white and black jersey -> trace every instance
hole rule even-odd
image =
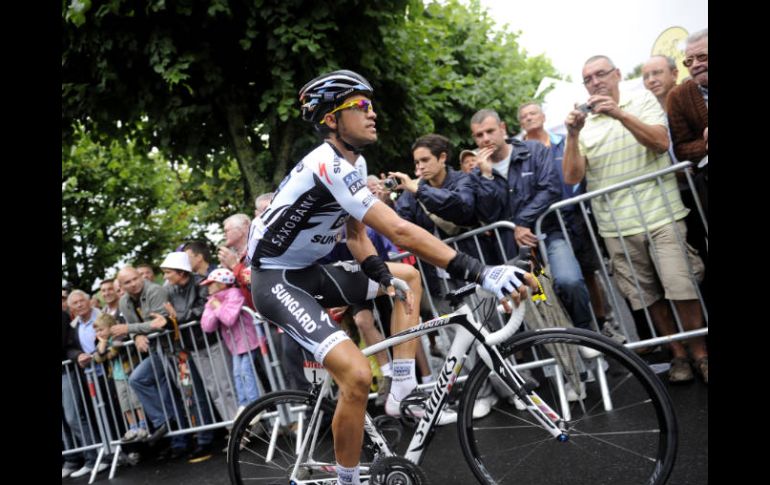
[[[348,217],[361,221],[369,208],[379,201],[368,189],[366,183],[367,171],[365,159],[360,155],[353,166],[346,161],[330,143],[323,143],[302,159],[282,181],[269,207],[252,226],[249,237],[248,254],[253,267],[268,269],[296,269],[305,268],[332,250]]]
[[[349,216],[361,221],[369,208],[379,201],[368,189],[365,182],[367,174],[365,160],[360,155],[353,166],[343,158],[331,144],[324,143],[303,158],[283,180],[269,207],[251,226],[247,253],[250,257],[253,268],[251,280],[253,301],[260,314],[282,328],[320,363],[335,346],[349,338],[329,317],[324,308],[360,303],[376,296],[380,284],[371,280],[354,264],[319,265],[315,261],[331,252]]]

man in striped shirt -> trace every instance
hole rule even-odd
[[[675,176],[672,172],[659,180],[651,180],[593,199],[592,204],[600,234],[604,239],[616,273],[618,285],[635,310],[647,307],[658,330],[665,335],[675,333],[676,327],[665,298],[673,301],[685,331],[703,327],[703,316],[694,279],[702,280],[703,264],[697,254],[686,242],[686,227],[683,221],[688,212],[681,201]],[[594,191],[666,168],[671,164],[667,151],[670,143],[663,110],[654,95],[648,91],[620,93],[621,73],[607,56],[594,56],[587,60],[582,71],[583,81],[590,96],[583,110],[576,108],[568,114],[565,124],[568,132],[563,162],[564,183],[577,183],[585,176],[588,191]],[[675,342],[670,345],[674,357],[669,377],[670,381],[687,381],[693,378],[687,351],[681,343]],[[708,360],[704,337],[687,341],[694,366],[708,382]],[[624,245],[631,257],[624,256]]]

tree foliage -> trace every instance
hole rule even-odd
[[[184,173],[176,172],[160,152],[146,153],[135,140],[136,131],[122,139],[100,140],[81,125],[75,125],[72,134],[73,144],[62,146],[62,248],[64,279],[86,290],[106,276],[105,272],[120,262],[144,261],[157,264],[162,256],[188,237],[199,207],[180,199],[180,189],[184,182]]]
[[[527,58],[516,42],[516,34],[500,32],[475,0],[467,7],[456,0],[424,6],[419,0],[342,1],[264,0],[155,1],[144,4],[127,0],[112,0],[96,6],[77,0],[82,7],[74,14],[75,1],[63,8],[63,124],[68,127],[73,119],[92,123],[97,131],[112,133],[116,118],[128,123],[147,115],[153,128],[148,140],[173,158],[190,164],[196,184],[205,178],[205,171],[235,158],[244,181],[244,204],[260,192],[272,188],[315,141],[312,130],[300,120],[296,94],[300,86],[323,71],[339,68],[357,69],[374,84],[380,142],[366,151],[373,169],[392,168],[393,163],[402,163],[414,138],[432,131],[443,133],[457,143],[470,143],[467,121],[476,109],[494,107],[514,126],[516,106],[533,94],[541,77],[556,73],[543,57]]]
[[[62,3],[62,146],[76,148],[73,154],[63,148],[63,197],[66,203],[75,198],[92,209],[82,210],[71,204],[66,206],[63,242],[70,277],[96,274],[122,250],[149,257],[191,218],[200,223],[218,222],[234,212],[251,213],[254,195],[274,189],[289,169],[318,142],[311,128],[299,118],[298,88],[321,73],[334,69],[352,69],[366,76],[373,83],[379,141],[365,151],[371,174],[394,169],[411,172],[413,166],[409,149],[415,138],[433,131],[447,136],[458,148],[472,145],[468,123],[473,113],[482,108],[496,108],[513,132],[518,130],[517,106],[532,97],[542,77],[557,75],[549,61],[541,56],[531,58],[517,45],[517,34],[502,31],[476,0],[465,6],[457,0],[425,4],[419,0],[159,0],[140,2],[129,0],[71,0]],[[99,192],[98,185],[110,185],[105,177],[117,176],[120,182],[140,182],[127,167],[123,173],[98,166],[90,179],[76,167],[80,160],[118,164],[117,146],[132,157],[127,166],[152,171],[144,197],[130,199],[119,190]],[[154,241],[149,227],[130,234],[107,214],[88,212],[112,204],[134,214],[181,214],[183,202],[190,206],[177,225],[164,226],[162,239]],[[89,263],[74,243],[107,246],[105,259]],[[77,180],[90,180],[89,187],[68,184],[69,172],[78,172]],[[156,192],[165,176],[173,190],[174,197]],[[155,160],[139,155],[155,148],[163,155]],[[99,156],[84,157],[90,150],[99,150]]]

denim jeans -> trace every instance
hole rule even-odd
[[[62,372],[62,404],[65,420],[73,438],[72,447],[80,447],[92,444],[94,443],[83,408],[79,403],[81,396],[77,378],[72,371],[68,373],[65,371]],[[85,464],[91,467],[95,464],[97,456],[97,451],[92,449],[84,452]],[[77,460],[78,455],[68,455],[67,460],[68,464]],[[62,437],[67,442],[66,436]],[[87,393],[85,398],[88,399]]]
[[[185,422],[186,415],[185,410],[177,393],[171,392],[169,386],[176,387],[176,382],[169,384],[164,367],[164,361],[168,358],[153,351],[150,357],[144,359],[132,372],[129,378],[129,384],[132,388],[141,402],[148,420],[157,428],[166,421],[166,417],[179,423]],[[190,359],[189,364],[194,386],[194,391],[197,396],[197,409],[201,412],[196,414],[196,423],[213,423],[206,399],[206,392],[203,387],[192,359]],[[199,445],[205,445],[213,442],[213,432],[209,431],[197,432],[197,441]],[[183,448],[187,446],[187,435],[176,435],[171,437],[171,447],[176,448]],[[176,369],[176,362],[168,361],[169,367]],[[160,387],[160,396],[157,388]],[[195,408],[190,411],[195,412]]]
[[[570,316],[575,327],[589,329],[591,321],[590,298],[579,264],[567,241],[560,237],[553,237],[549,236],[545,239],[550,269],[553,274],[556,292]]]
[[[254,354],[246,353],[232,356],[234,381],[239,406],[245,406],[259,398],[259,392],[256,377],[255,365],[251,356]]]

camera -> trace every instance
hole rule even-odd
[[[400,183],[400,181],[394,177],[390,177],[385,179],[384,179],[382,183],[385,188],[390,191],[394,190]]]
[[[585,103],[577,107],[577,110],[587,114],[593,111],[593,109],[591,105],[587,103]]]

